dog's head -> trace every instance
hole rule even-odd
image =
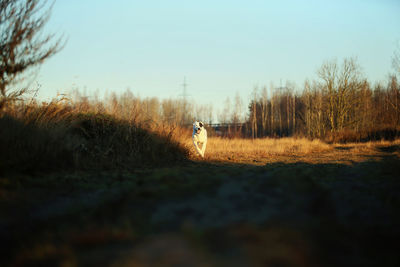
[[[204,125],[201,121],[199,122],[200,121],[195,121],[193,124],[193,129],[194,133],[200,134],[198,133],[200,133],[204,126]]]

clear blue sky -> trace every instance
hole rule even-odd
[[[68,39],[65,49],[42,65],[37,81],[41,84],[40,98],[54,97],[57,92],[68,92],[74,87],[85,88],[89,94],[97,90],[102,94],[106,91],[122,92],[129,87],[133,93],[143,97],[154,96],[161,98],[177,98],[182,92],[183,77],[186,76],[191,101],[221,105],[228,95],[232,98],[238,91],[246,103],[252,89],[255,85],[279,85],[280,80],[294,82],[301,89],[306,78],[314,79],[318,68],[324,61],[336,58],[340,60],[346,57],[357,57],[365,76],[372,82],[385,80],[391,70],[391,59],[400,37],[400,0],[288,0],[274,1],[248,0],[244,1],[226,0],[206,0],[200,1],[180,0],[148,0],[144,1],[126,0],[58,0],[53,7],[52,16],[45,30],[50,32],[63,33]]]

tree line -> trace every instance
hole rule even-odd
[[[222,108],[215,117],[221,125],[218,129],[218,134],[229,137],[241,137],[252,138],[298,136],[303,136],[311,138],[332,139],[342,138],[356,141],[385,138],[392,138],[398,135],[400,128],[400,85],[395,74],[389,75],[387,81],[378,83],[372,85],[362,74],[361,68],[355,59],[349,58],[339,63],[335,60],[327,61],[321,65],[317,72],[317,79],[304,81],[303,88],[297,88],[293,83],[287,82],[284,86],[256,87],[252,90],[250,99],[246,109],[239,94],[236,94],[232,102],[228,96]],[[214,122],[214,110],[212,105],[190,105],[183,99],[177,99],[139,98],[128,90],[122,94],[118,95],[113,93],[100,100],[96,98],[90,98],[80,95],[77,90],[72,101],[74,109],[86,112],[96,107],[96,112],[104,112],[113,114],[121,118],[139,123],[155,126],[165,124],[187,127],[195,120],[202,120],[210,125]],[[212,135],[216,133],[210,128]]]
[[[345,59],[339,64],[335,61],[326,61],[319,69],[317,73],[317,79],[304,81],[303,88],[298,88],[292,83],[288,82],[283,86],[255,87],[250,94],[250,99],[246,107],[241,96],[237,93],[232,101],[228,96],[220,110],[216,111],[211,104],[189,104],[183,99],[160,99],[153,97],[142,98],[127,90],[120,94],[110,93],[101,98],[97,95],[87,96],[75,90],[63,98],[63,103],[68,105],[74,112],[87,113],[107,113],[124,120],[149,128],[169,126],[185,128],[189,129],[194,120],[201,120],[207,124],[211,135],[221,135],[227,137],[259,138],[266,137],[304,136],[310,138],[333,139],[342,137],[354,141],[387,138],[392,138],[399,134],[400,112],[400,86],[396,75],[390,75],[386,82],[382,82],[371,85],[362,74],[360,68],[355,59]],[[216,122],[223,124],[217,130],[209,127]],[[8,108],[15,109],[16,101],[14,105],[9,104]],[[41,106],[36,102],[30,100],[30,104]]]
[[[248,108],[249,112],[242,134],[248,137],[277,137],[299,135],[314,138],[334,138],[344,134],[351,135],[356,139],[372,138],[371,134],[381,131],[392,131],[388,135],[398,134],[400,118],[400,87],[396,75],[392,74],[385,83],[377,83],[372,86],[362,74],[360,67],[355,59],[349,58],[338,64],[337,60],[327,61],[317,71],[318,79],[311,81],[306,80],[300,93],[295,91],[295,87],[288,82],[285,87],[254,89]]]

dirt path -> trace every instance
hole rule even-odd
[[[260,164],[267,159],[260,159],[254,164],[196,162],[180,167],[138,171],[134,173],[62,174],[40,177],[17,176],[12,179],[1,178],[0,205],[0,235],[3,245],[0,263],[9,264],[79,265],[174,266],[277,266],[394,266],[400,261],[392,242],[399,239],[400,209],[400,162],[398,157],[399,147],[384,147],[372,153],[350,153],[348,149],[339,149],[332,154],[316,155],[305,157],[283,157],[272,162]]]

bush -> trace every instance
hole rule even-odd
[[[139,167],[146,167],[159,166],[184,161],[188,155],[188,151],[170,138],[171,135],[163,135],[155,133],[109,115],[103,114],[95,114],[71,113],[66,116],[64,112],[60,112],[63,116],[57,118],[48,116],[48,121],[43,113],[36,110],[18,118],[6,115],[0,118],[0,171],[7,172],[41,172],[61,170],[96,170],[119,169],[133,169]]]
[[[11,117],[5,116],[0,119],[0,170],[4,171],[23,172],[30,172],[36,170],[51,170],[64,169],[73,165],[73,150],[69,143],[65,142],[66,138],[66,133],[61,128],[56,131],[38,127],[35,123],[26,123]]]
[[[332,143],[343,143],[364,142],[384,140],[392,141],[396,139],[396,138],[400,138],[400,129],[392,127],[379,127],[377,128],[373,128],[360,131],[350,130],[346,129],[335,133],[331,133],[326,136],[325,141]]]

